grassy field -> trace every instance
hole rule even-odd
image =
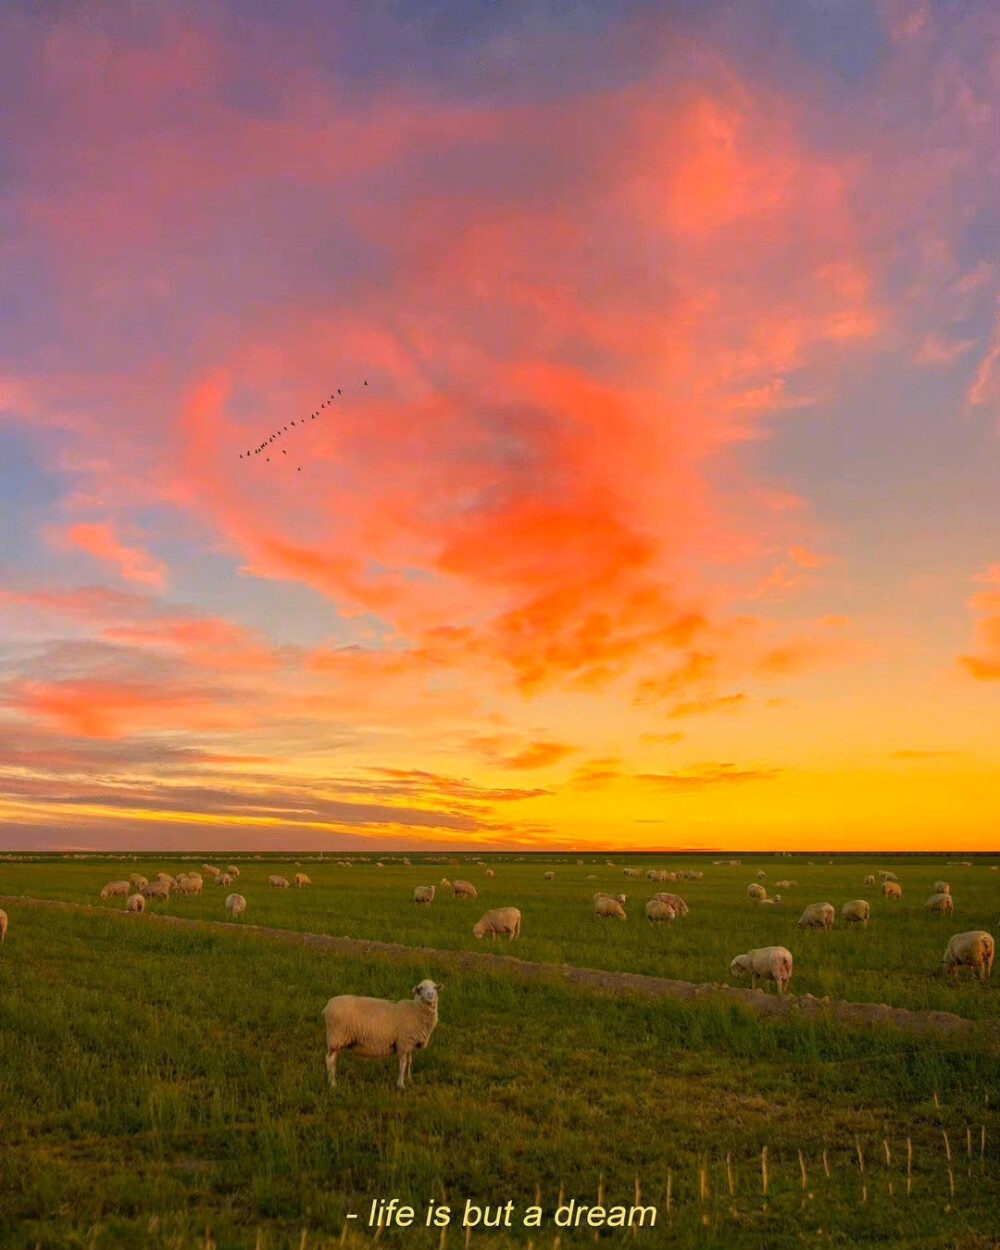
[[[554,1246],[557,1195],[595,1203],[602,1176],[607,1204],[633,1205],[638,1177],[643,1203],[657,1205],[657,1228],[600,1234],[605,1245],[779,1247],[837,1243],[988,1250],[1000,1229],[1000,1063],[986,1037],[924,1038],[885,1028],[850,1029],[821,1021],[772,1021],[721,1002],[651,1002],[550,983],[526,984],[502,973],[468,973],[432,956],[352,958],[250,935],[160,926],[146,918],[9,906],[11,930],[0,957],[0,1243],[12,1247],[311,1247],[372,1245],[373,1233],[362,1226],[372,1197],[399,1197],[423,1213],[430,1198],[456,1208],[451,1228],[387,1230],[380,1244],[418,1249],[467,1244],[458,1222],[465,1199],[523,1210],[538,1194],[547,1216],[541,1230],[471,1231],[471,1247]],[[960,912],[944,924],[922,915],[923,885],[939,876],[938,864],[897,865],[906,893],[894,913],[879,901],[869,933],[800,934],[793,925],[800,907],[769,917],[744,902],[757,863],[735,870],[707,867],[705,881],[679,887],[693,907],[688,921],[654,932],[634,906],[627,924],[594,921],[585,904],[594,889],[621,881],[621,873],[560,861],[554,884],[542,882],[543,862],[497,862],[492,885],[471,865],[342,869],[301,859],[314,889],[269,892],[264,884],[276,861],[242,860],[241,886],[254,922],[453,949],[480,949],[468,930],[483,906],[513,902],[525,912],[525,936],[514,948],[524,957],[723,981],[734,951],[786,938],[799,963],[793,989],[996,1015],[994,986],[945,987],[936,968],[949,932],[995,922],[1000,881],[984,867],[948,871]],[[326,1087],[321,1007],[336,992],[401,997],[424,975],[443,982],[440,1024],[404,1095],[394,1090],[395,1062],[343,1058],[336,1092]],[[125,861],[0,863],[0,892],[89,901]],[[771,862],[766,871],[799,879],[802,902],[856,897],[865,866]],[[407,901],[413,885],[448,874],[485,886],[477,904],[443,898],[424,910]],[[224,892],[208,885],[202,899],[174,900],[159,909],[220,919]],[[879,990],[866,995],[837,962],[848,955]],[[563,1232],[562,1246],[593,1244],[595,1233]],[[160,858],[140,868],[175,870],[183,861]],[[653,891],[643,881],[622,886],[640,900]],[[767,1147],[768,1190],[764,1194],[760,1153]]]
[[[950,934],[976,928],[996,929],[1000,906],[1000,876],[979,861],[971,868],[947,868],[945,860],[807,862],[778,858],[747,860],[738,868],[723,868],[692,858],[636,859],[636,867],[704,868],[704,881],[657,884],[624,880],[621,867],[607,868],[603,857],[533,859],[526,862],[487,856],[497,875],[491,880],[473,863],[446,865],[384,860],[386,866],[300,861],[315,885],[301,890],[273,891],[265,884],[272,871],[294,876],[294,860],[237,858],[242,874],[234,886],[248,899],[247,923],[453,950],[490,948],[472,937],[472,924],[487,907],[516,905],[524,912],[522,936],[511,951],[524,959],[709,982],[727,982],[731,957],[756,946],[786,945],[795,956],[794,992],[919,1009],[944,1009],[972,1018],[1000,1017],[1000,976],[984,987],[963,974],[957,984],[946,984],[939,965]],[[41,863],[0,863],[0,893],[95,903],[103,883],[139,871],[151,877],[160,869],[173,873],[196,865],[163,858],[79,862],[51,859]],[[150,904],[151,910],[224,921],[224,890],[208,883],[202,895]],[[680,893],[690,903],[691,915],[671,925],[649,925],[644,918],[644,902],[661,888]],[[436,901],[426,909],[411,903],[414,885],[440,883],[442,877],[471,879],[481,893],[478,900],[457,901],[439,885]],[[777,880],[794,879],[800,884],[784,891],[781,909],[759,908],[748,902],[746,888],[762,868],[770,893]],[[796,923],[807,902],[832,901],[839,914],[834,932],[799,930]],[[628,894],[628,922],[596,920],[590,896],[598,889]],[[901,901],[883,901],[879,890],[861,887],[865,874],[887,866],[899,875],[905,893]],[[868,930],[848,930],[839,921],[840,904],[855,897],[869,897],[874,914]],[[951,918],[926,914],[924,904],[938,878],[949,880],[957,908]],[[120,910],[125,900],[112,899],[102,905]],[[556,871],[555,881],[543,881],[544,870]]]

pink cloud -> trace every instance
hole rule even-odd
[[[78,549],[99,560],[113,565],[124,580],[159,587],[165,583],[165,564],[140,549],[124,545],[115,535],[113,525],[109,523],[79,523],[70,526],[60,534],[54,535],[54,540],[60,545]]]

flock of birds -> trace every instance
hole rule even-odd
[[[270,456],[266,454],[271,445],[278,439],[290,431],[290,427],[304,427],[308,420],[303,417],[297,421],[293,419],[290,424],[282,427],[273,432],[256,447],[240,453],[239,458],[248,460],[265,453],[265,462],[270,463]],[[342,392],[339,387],[335,392],[330,394],[327,399],[322,402],[318,409],[310,414],[309,420],[314,420],[323,414],[323,410],[332,405],[337,396],[341,396]],[[287,449],[281,448],[282,455],[287,456]],[[297,473],[302,471],[301,466],[297,466]],[[363,384],[367,388],[368,383],[366,378]]]

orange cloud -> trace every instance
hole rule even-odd
[[[747,695],[741,691],[733,694],[689,701],[676,704],[666,714],[672,718],[681,718],[721,711],[726,712],[733,712],[738,710],[747,703]]]
[[[957,662],[974,680],[986,682],[1000,680],[1000,564],[994,564],[973,579],[997,588],[975,594],[967,602],[971,610],[985,614],[977,620],[976,631],[982,651],[977,655],[960,655]]]
[[[62,545],[79,549],[96,558],[114,565],[123,579],[157,587],[164,585],[166,568],[163,563],[140,549],[124,545],[115,536],[113,526],[108,523],[78,523],[67,528],[56,540]]]
[[[550,766],[578,749],[563,743],[539,741],[530,744],[514,755],[501,760],[504,767],[515,770],[531,770]]]

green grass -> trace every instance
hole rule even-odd
[[[524,959],[711,982],[728,981],[731,957],[751,947],[785,944],[795,955],[794,992],[917,1009],[949,1010],[974,1019],[1000,1016],[1000,976],[983,987],[964,974],[952,985],[941,975],[941,959],[950,934],[978,927],[995,932],[1000,908],[1000,877],[980,862],[970,869],[945,867],[945,859],[884,860],[877,864],[895,869],[905,889],[901,902],[883,901],[879,891],[862,888],[863,876],[877,866],[860,860],[815,864],[776,858],[749,860],[737,869],[705,866],[705,881],[659,885],[623,879],[622,872],[589,855],[581,868],[575,857],[521,862],[490,856],[498,876],[491,880],[475,864],[405,866],[396,861],[379,870],[371,864],[341,868],[332,863],[301,862],[315,884],[303,890],[271,891],[266,883],[271,872],[295,873],[293,860],[239,858],[243,873],[233,886],[248,898],[247,923],[453,950],[491,949],[491,941],[477,942],[470,929],[488,906],[517,905],[524,914],[522,936],[509,950]],[[151,877],[160,868],[174,873],[184,866],[179,859],[78,862],[50,859],[43,863],[0,864],[0,892],[95,903],[102,884],[138,869]],[[151,910],[224,921],[224,890],[208,883],[202,896],[151,904]],[[644,902],[661,888],[676,891],[690,902],[691,916],[670,926],[649,926],[644,917]],[[745,890],[761,865],[768,874],[767,886],[782,878],[798,880],[779,911],[750,905]],[[832,933],[798,930],[797,921],[805,904],[830,900],[838,910],[838,922]],[[596,889],[628,893],[628,922],[596,920],[590,898]],[[874,914],[868,930],[848,930],[839,921],[840,904],[854,897],[869,897]],[[923,906],[939,876],[951,882],[957,910],[951,918],[927,915]],[[457,901],[439,883],[444,876],[472,879],[481,893],[477,901]],[[410,901],[415,884],[438,884],[438,895],[431,907],[417,907]],[[694,858],[637,859],[642,866],[692,866]],[[557,872],[553,883],[541,879],[549,866]],[[121,899],[103,905],[121,909]]]
[[[779,1247],[832,1243],[987,1250],[1000,1227],[1000,1064],[986,1037],[924,1038],[885,1028],[851,1029],[818,1020],[771,1021],[732,1005],[617,998],[553,981],[527,984],[503,973],[463,972],[430,956],[352,958],[245,934],[170,928],[136,918],[9,906],[11,929],[0,963],[0,1247],[299,1247],[372,1245],[371,1235],[344,1222],[348,1211],[366,1213],[372,1196],[399,1197],[423,1211],[427,1199],[527,1206],[539,1187],[549,1214],[559,1193],[593,1203],[602,1176],[609,1203],[632,1203],[636,1176],[660,1215],[657,1230],[601,1236],[605,1245]],[[513,900],[526,912],[520,955],[721,980],[725,971],[690,972],[701,958],[683,924],[653,934],[635,907],[627,924],[598,924],[580,905],[583,869],[560,863],[553,886],[541,882],[542,864],[498,864],[496,883],[472,906],[442,898],[425,911],[407,901],[428,868],[344,869],[302,863],[318,885],[311,891],[268,892],[264,883],[273,863],[249,861],[240,882],[256,922],[442,947],[483,949],[468,932],[481,907]],[[395,1062],[342,1057],[336,1091],[326,1085],[321,1007],[336,992],[401,997],[424,975],[443,982],[440,1024],[404,1095],[394,1090]],[[687,929],[706,936],[730,914],[726,954],[766,940],[756,932],[780,920],[725,901],[752,877],[745,866],[681,888],[693,905]],[[0,865],[0,892],[88,899],[121,866],[53,862]],[[854,942],[887,986],[894,978],[872,958],[893,926],[935,927],[937,960],[948,932],[976,925],[882,912],[867,934],[802,934],[790,929],[801,972],[814,949],[817,963]],[[554,1245],[549,1222],[539,1232],[473,1233],[472,1247]],[[209,885],[206,898],[172,902],[169,910],[221,919],[223,892]],[[420,1249],[439,1245],[439,1233],[421,1228],[386,1233],[381,1245]],[[941,993],[986,1007],[994,988],[968,985]],[[481,881],[482,870],[436,866],[434,872]],[[906,1194],[906,1138],[914,1146],[912,1194]],[[760,1152],[770,1156],[770,1192],[761,1193]],[[562,1237],[563,1246],[594,1244],[592,1234]],[[942,1132],[954,1155],[952,1194]],[[736,1192],[729,1195],[725,1156],[731,1156]],[[462,1229],[452,1227],[446,1245],[463,1246]],[[673,1202],[668,1224],[663,1202],[669,1178]],[[984,908],[997,882],[982,885]]]

